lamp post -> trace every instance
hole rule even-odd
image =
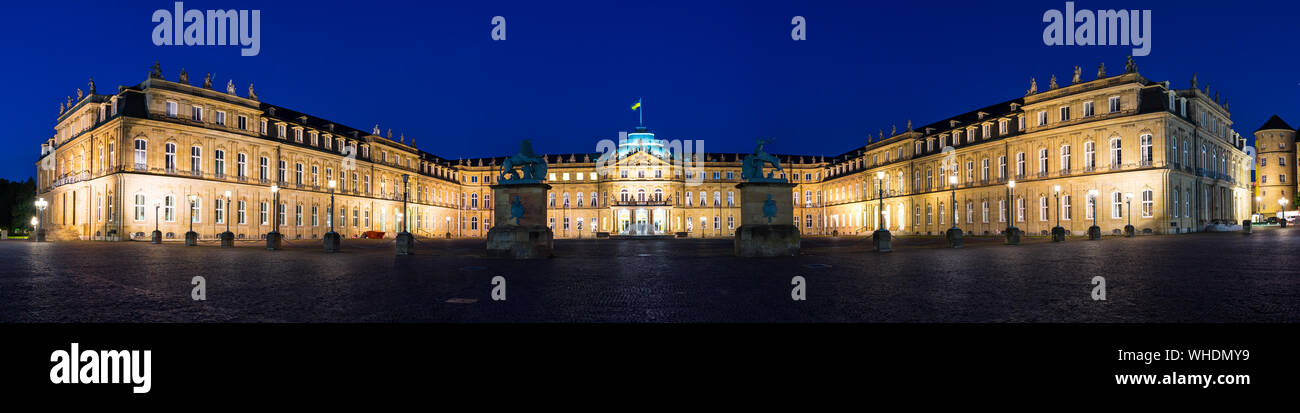
[[[40,220],[33,218],[33,226],[37,227],[35,240],[38,242],[45,242],[46,234],[43,228],[44,214],[45,209],[48,207],[48,202],[43,197],[37,199],[34,204],[38,210],[40,215]]]
[[[1060,193],[1061,189],[1061,185],[1054,185],[1053,189],[1056,205],[1056,225],[1052,230],[1052,242],[1061,242],[1065,240],[1065,232],[1064,228],[1060,226],[1061,214]]]
[[[445,219],[446,238],[449,239],[451,238],[451,231],[450,233],[451,226],[450,222],[452,217],[448,216]]]
[[[1279,214],[1281,215],[1279,222],[1281,228],[1285,228],[1287,224],[1286,217],[1286,207],[1288,200],[1284,198],[1279,198],[1278,202],[1280,206]]]
[[[161,244],[162,235],[160,231],[159,224],[159,215],[160,205],[158,202],[154,202],[155,210],[155,229],[151,235],[151,242],[154,244]]]
[[[274,183],[270,188],[273,195],[273,204],[271,209],[272,217],[272,230],[267,234],[266,241],[266,248],[269,250],[278,250],[281,246],[281,235],[278,230],[280,225],[279,218],[280,213],[279,192],[280,188]]]
[[[396,255],[409,255],[413,254],[414,240],[412,235],[409,231],[409,226],[406,218],[407,212],[407,199],[409,195],[409,184],[410,174],[402,174],[403,188],[403,206],[402,211],[396,214],[397,219],[401,222],[402,226],[401,230],[397,235],[395,240],[396,244]]]
[[[328,212],[329,216],[329,231],[323,236],[323,245],[325,252],[329,253],[338,252],[341,241],[341,237],[335,230],[335,191],[337,184],[336,180],[330,179],[327,183],[330,193],[330,204]]]
[[[1099,192],[1095,189],[1093,189],[1088,191],[1087,195],[1091,208],[1093,219],[1093,225],[1088,228],[1088,236],[1089,240],[1099,240],[1101,236],[1100,228],[1097,224],[1097,212],[1096,198]]]
[[[227,190],[223,193],[225,200],[225,207],[222,214],[222,218],[225,222],[226,226],[226,231],[219,235],[221,247],[232,247],[234,238],[233,234],[230,230],[230,219],[229,215],[232,195],[232,191]]]
[[[194,215],[197,205],[198,196],[196,195],[192,194],[188,196],[189,206],[189,228],[185,235],[185,246],[197,246],[197,233],[193,231],[193,224],[196,218]]]
[[[1128,215],[1127,220],[1128,218],[1127,224],[1124,229],[1126,237],[1131,237],[1135,236],[1135,228],[1131,224],[1131,200],[1133,196],[1133,193],[1125,193],[1124,196]]]
[[[1016,208],[1014,197],[1014,188],[1017,182],[1013,179],[1008,181],[1007,186],[1007,212],[1008,226],[1005,232],[1006,242],[1007,245],[1018,245],[1020,241],[1020,231],[1015,225],[1015,218],[1011,209]]]
[[[876,175],[877,180],[878,198],[878,203],[877,228],[873,233],[873,243],[877,252],[888,252],[892,251],[891,246],[891,235],[889,231],[886,227],[881,225],[884,221],[883,200],[883,190],[882,183],[885,176],[884,171],[878,171]]]
[[[1255,217],[1259,214],[1258,213],[1259,208],[1262,201],[1262,196],[1256,196],[1255,199],[1255,203],[1252,204],[1252,219],[1258,219]]]
[[[951,216],[952,227],[947,232],[947,239],[951,248],[962,248],[962,230],[957,226],[957,222],[959,211],[955,199],[955,190],[957,185],[958,179],[956,172],[956,168],[954,168],[954,173],[947,178],[951,189],[950,194],[950,201],[953,212]]]

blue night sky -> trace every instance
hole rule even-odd
[[[1103,60],[1110,74],[1121,73],[1131,46],[1044,46],[1042,14],[1048,9],[1065,9],[1064,1],[1004,2],[891,2],[735,1],[449,2],[185,1],[186,9],[261,9],[261,53],[243,58],[235,46],[154,46],[151,40],[153,10],[174,8],[173,1],[65,3],[13,2],[5,6],[11,17],[0,28],[5,58],[6,99],[0,99],[4,132],[0,177],[19,180],[33,175],[40,142],[52,135],[59,103],[93,76],[101,92],[142,82],[156,59],[171,81],[184,66],[196,85],[210,71],[219,90],[233,77],[241,96],[253,80],[261,100],[365,130],[375,124],[416,139],[421,149],[449,158],[513,154],[521,138],[531,138],[540,153],[594,152],[597,141],[634,127],[637,115],[628,106],[643,97],[646,123],[663,139],[705,139],[705,151],[734,152],[751,150],[755,137],[775,137],[770,152],[833,156],[865,143],[866,136],[912,120],[919,125],[1023,95],[1032,75],[1044,87],[1053,73],[1065,85],[1077,64],[1090,81]],[[1275,112],[1294,125],[1300,124],[1300,72],[1297,67],[1300,3],[1082,1],[1075,9],[1149,9],[1154,12],[1151,55],[1135,58],[1143,76],[1184,88],[1193,73],[1229,98],[1236,130],[1247,136]],[[490,19],[498,14],[507,18],[507,41],[492,42]],[[807,18],[807,42],[790,40],[791,20],[796,14]]]

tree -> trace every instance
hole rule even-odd
[[[34,180],[30,178],[23,182],[8,181],[0,178],[0,227],[13,232],[19,229],[31,229],[30,219],[38,214],[34,204],[36,190]]]

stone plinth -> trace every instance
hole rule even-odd
[[[962,248],[962,230],[958,228],[954,227],[947,230],[945,237],[948,243],[949,247],[954,248]]]
[[[1253,225],[1251,220],[1247,219],[1248,220],[1243,220],[1241,224],[1242,228],[1242,232],[1245,234],[1250,234],[1252,233]]]
[[[39,230],[35,231],[34,237],[31,238],[35,242],[46,242],[46,231],[42,229]],[[158,237],[160,238],[161,236],[159,233]]]
[[[269,250],[277,250],[281,249],[283,237],[281,233],[274,231],[266,234],[266,248]]]
[[[1005,245],[1019,245],[1021,237],[1021,231],[1016,227],[1012,226],[1007,228],[1004,233],[1006,240]]]
[[[152,232],[151,237],[151,243],[154,244],[161,244],[162,240],[162,234],[160,230],[156,230]]]
[[[498,257],[520,259],[547,258],[552,256],[554,245],[554,236],[552,231],[546,224],[546,198],[550,185],[538,183],[492,185],[493,192],[494,224],[487,234],[487,248],[490,255]]]
[[[396,255],[413,255],[414,251],[414,236],[408,232],[404,231],[398,233],[395,239],[396,249]]]
[[[233,247],[234,235],[231,231],[222,232],[219,236],[221,247],[230,248],[228,247]]]
[[[1101,230],[1099,226],[1095,225],[1089,227],[1087,231],[1087,235],[1089,240],[1099,240],[1101,237]]]
[[[800,248],[800,234],[793,219],[793,204],[791,193],[796,184],[781,182],[747,182],[736,185],[740,192],[741,210],[741,224],[734,236],[734,255],[745,257],[784,256],[798,256]]]
[[[1066,231],[1063,227],[1057,226],[1052,228],[1051,232],[1051,236],[1052,242],[1061,242],[1065,241],[1066,237]]]
[[[872,238],[874,247],[877,252],[891,252],[891,233],[886,229],[880,229],[873,232]]]
[[[323,235],[323,243],[324,251],[328,253],[334,253],[340,251],[341,241],[341,236],[337,232],[331,231]]]
[[[1126,225],[1124,228],[1124,233],[1125,237],[1134,237],[1136,232],[1134,226],[1130,225]]]
[[[187,231],[185,234],[185,246],[196,246],[198,239],[198,234],[193,231]]]

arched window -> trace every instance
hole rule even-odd
[[[192,223],[199,223],[201,215],[201,198],[195,196],[190,199],[190,217]]]
[[[567,191],[562,194],[562,207],[567,208],[571,206],[570,199],[570,195]]]
[[[657,202],[662,202],[662,190],[660,189],[655,189],[654,192],[654,200]]]
[[[646,200],[645,195],[645,190],[643,189],[638,189],[637,194],[637,201],[639,202],[643,202]]]
[[[1112,138],[1110,141],[1110,158],[1111,168],[1119,168],[1122,163],[1122,140],[1119,138]]]
[[[478,208],[478,194],[474,193],[476,194],[471,194],[471,208],[476,209]]]
[[[174,172],[176,168],[176,145],[173,143],[165,143],[165,168],[170,172]]]
[[[1153,195],[1153,191],[1149,190],[1143,190],[1141,194],[1142,206],[1142,216],[1149,218],[1153,216],[1154,202]]]
[[[139,170],[147,169],[147,141],[144,139],[136,139],[134,142],[135,153],[134,158],[135,168]]]
[[[629,198],[629,192],[625,189],[624,189],[620,191],[620,201],[624,203],[628,202]]]
[[[164,197],[163,209],[163,213],[164,221],[169,222],[175,222],[175,199],[173,195],[168,195]]]
[[[146,220],[146,198],[144,194],[134,194],[134,220],[142,222]]]
[[[191,173],[195,175],[201,174],[202,156],[202,151],[201,147],[197,146],[192,146],[191,151]]]
[[[1123,213],[1124,197],[1121,192],[1114,192],[1112,195],[1112,217],[1117,219],[1123,217]]]

